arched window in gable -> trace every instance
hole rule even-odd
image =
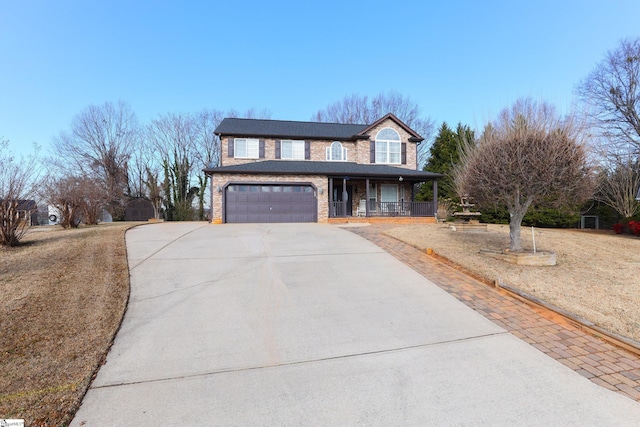
[[[375,162],[378,163],[401,164],[401,141],[399,133],[391,128],[384,128],[378,132],[375,139]]]

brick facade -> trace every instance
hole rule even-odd
[[[332,205],[333,195],[330,190],[329,178],[325,175],[288,175],[228,172],[211,174],[211,219],[213,223],[221,223],[225,220],[224,216],[225,190],[228,185],[237,184],[301,184],[312,185],[315,191],[314,195],[317,201],[317,221],[325,224],[329,218],[329,210]],[[365,165],[376,165],[371,163],[371,144],[375,142],[378,132],[385,128],[391,128],[398,132],[402,143],[406,145],[406,164],[388,164],[396,168],[416,171],[417,143],[409,140],[415,136],[392,118],[388,117],[370,128],[362,131],[368,138],[339,141],[347,153],[347,162]],[[271,137],[251,137],[264,142],[264,157],[257,159],[242,159],[229,156],[229,141],[231,137],[227,134],[221,138],[221,146],[220,167],[228,167],[272,160],[287,162],[288,160],[276,160],[276,140],[281,138]],[[384,176],[370,178],[369,182],[375,189],[375,193],[370,193],[370,200],[381,201],[381,186],[385,184],[394,185],[398,188],[398,202],[412,202],[412,183],[404,181],[399,177],[390,178],[388,174]],[[328,139],[305,139],[310,142],[308,162],[327,162],[327,150],[335,141]],[[350,186],[351,204],[351,211],[356,214],[360,201],[366,199],[366,179],[352,177],[346,184]],[[342,193],[343,179],[334,179],[333,189]],[[337,197],[338,201],[343,197]]]
[[[402,142],[406,144],[406,164],[394,164],[394,166],[410,169],[416,169],[417,144],[414,142],[409,142],[410,134],[393,120],[388,119],[371,129],[369,133],[371,139],[362,139],[355,141],[340,141],[343,147],[347,149],[347,161],[354,162],[360,164],[370,164],[370,143],[375,140],[377,133],[384,128],[388,127],[396,130],[399,134]],[[221,162],[220,166],[228,166],[255,162],[267,160],[275,160],[275,139],[271,138],[258,138],[265,141],[265,154],[264,158],[254,159],[241,159],[228,156],[229,137],[223,137],[221,143]],[[326,161],[326,150],[335,141],[331,140],[310,140],[310,161]]]
[[[368,132],[371,138],[370,141],[375,141],[376,136],[380,130],[388,127],[394,129],[400,136],[402,142],[406,144],[406,164],[396,165],[393,166],[403,167],[416,170],[417,166],[417,143],[408,141],[411,136],[408,132],[396,123],[395,121],[388,119],[374,127]],[[359,159],[358,163],[369,163],[370,159],[369,155],[369,141],[366,141],[366,151],[365,155]],[[360,150],[360,154],[362,155],[362,150]]]
[[[223,194],[227,185],[261,183],[268,184],[309,184],[315,187],[318,206],[318,222],[326,223],[329,217],[329,205],[331,197],[329,193],[329,179],[325,176],[274,175],[269,176],[259,175],[231,174],[226,175],[221,174],[213,176],[211,188],[212,192],[212,222],[221,223],[223,219]],[[412,195],[410,184],[389,180],[370,180],[370,181],[370,186],[375,187],[375,193],[370,192],[369,196],[373,200],[380,201],[382,184],[398,185],[398,201],[411,201]],[[366,199],[366,180],[352,180],[347,183],[352,189],[351,208],[355,215],[360,200]],[[336,178],[333,183],[333,188],[341,192],[343,188],[342,180]]]

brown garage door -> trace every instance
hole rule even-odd
[[[317,222],[317,201],[313,187],[308,185],[257,185],[237,184],[228,186],[225,191],[225,198],[226,214],[225,219],[227,223],[274,223],[297,222]]]

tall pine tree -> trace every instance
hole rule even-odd
[[[442,179],[438,181],[438,197],[456,199],[458,198],[451,173],[453,167],[459,160],[459,149],[462,139],[465,138],[470,141],[474,139],[474,131],[467,126],[459,123],[455,132],[448,126],[446,122],[443,122],[434,141],[430,149],[430,154],[424,168],[425,171],[440,173],[444,175]],[[422,200],[430,200],[432,197],[432,190],[431,185],[423,185],[417,197]]]

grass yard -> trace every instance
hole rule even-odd
[[[421,249],[431,248],[437,253],[479,276],[492,281],[496,280],[509,285],[590,321],[607,330],[640,341],[640,238],[628,235],[616,235],[609,231],[546,229],[534,229],[538,249],[556,252],[557,265],[538,267],[514,265],[504,261],[492,258],[479,251],[484,248],[501,250],[509,246],[509,225],[488,225],[488,232],[453,232],[445,224],[427,224],[400,227],[388,230],[387,234]],[[523,226],[522,233],[523,245],[531,251],[532,245],[531,228]]]
[[[29,232],[21,246],[14,248],[0,248],[0,297],[2,301],[0,316],[0,418],[22,418],[30,426],[59,426],[70,422],[97,368],[103,361],[124,314],[129,293],[129,282],[124,234],[135,223],[116,223],[65,231],[57,227],[38,227]],[[481,248],[502,249],[508,245],[508,226],[490,225],[488,233],[469,233],[453,232],[441,224],[402,226],[388,230],[387,234],[423,249],[428,248],[482,277],[501,281],[589,320],[606,329],[637,340],[640,334],[640,238],[603,232],[536,229],[538,249],[556,251],[558,264],[554,267],[527,267],[514,265],[480,254]],[[523,242],[528,231],[523,229]]]
[[[102,361],[119,326],[125,310],[129,292],[129,282],[124,234],[135,223],[113,223],[65,231],[59,227],[33,227],[18,248],[0,248],[0,298],[2,302],[0,314],[0,418],[25,418],[25,425],[38,426],[55,426],[68,424],[78,407],[96,369]]]

